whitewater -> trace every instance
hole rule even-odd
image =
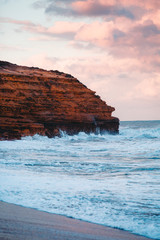
[[[126,230],[131,232],[155,239],[160,239],[160,121],[132,121],[130,122],[121,122],[119,135],[111,135],[107,133],[101,134],[90,134],[80,133],[74,136],[69,136],[63,133],[61,138],[52,138],[36,135],[32,137],[25,137],[20,140],[0,142],[0,200],[53,213],[65,215],[71,217]]]

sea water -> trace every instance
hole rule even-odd
[[[160,239],[160,121],[135,121],[133,122],[121,122],[119,135],[111,135],[107,133],[102,134],[90,134],[80,133],[74,136],[69,136],[63,133],[61,138],[49,138],[36,135],[32,137],[26,137],[21,140],[9,141],[0,141],[0,200],[46,211],[109,226],[126,230],[155,239]]]

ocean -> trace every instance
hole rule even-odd
[[[120,130],[119,135],[111,135],[107,133],[102,134],[90,134],[80,133],[74,136],[69,136],[62,132],[62,138],[49,138],[42,136],[36,135],[32,137],[25,137],[20,140],[0,142],[0,200],[53,213],[64,215],[74,218],[83,220],[125,230],[148,237],[155,239],[160,239],[160,121],[128,121],[120,123]]]

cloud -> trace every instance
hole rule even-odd
[[[147,0],[142,2],[138,0],[89,0],[82,1],[72,0],[65,1],[51,0],[42,1],[44,0],[35,2],[37,6],[45,8],[48,11],[54,12],[57,14],[61,14],[65,11],[65,16],[86,16],[90,17],[90,21],[86,21],[80,18],[81,21],[73,21],[73,19],[66,19],[61,21],[57,21],[47,27],[40,24],[35,24],[30,21],[23,21],[7,18],[0,18],[1,23],[9,23],[19,26],[16,31],[28,32],[31,36],[29,37],[30,41],[51,41],[67,40],[68,47],[77,49],[88,50],[99,49],[103,54],[112,56],[115,59],[125,59],[129,62],[128,65],[132,64],[132,70],[136,69],[137,67],[142,71],[146,72],[159,71],[160,63],[160,11],[158,8],[160,4],[156,1]],[[94,16],[101,16],[104,18],[91,18]],[[106,15],[111,16],[110,18],[104,16]],[[130,12],[132,14],[127,16]]]
[[[58,58],[49,58],[46,54],[42,53],[40,54],[38,54],[30,56],[28,59],[22,61],[21,64],[26,66],[33,67],[39,67],[43,69],[52,70],[56,70],[56,66],[59,60]]]
[[[85,1],[77,1],[73,3],[72,4],[72,8],[75,12],[77,15],[88,16],[105,16],[109,15],[114,16],[125,16],[123,17],[134,19],[134,16],[132,12],[124,6],[119,3],[118,5],[116,2],[117,1],[104,1],[89,0]]]
[[[134,85],[132,90],[128,91],[126,95],[126,99],[129,101],[134,100],[132,99],[137,100],[144,101],[144,100],[148,101],[152,100],[157,101],[156,106],[159,101],[160,103],[160,74],[158,73],[155,74],[152,74],[144,76],[143,76],[144,78],[140,80],[135,84]]]
[[[54,0],[41,0],[37,1],[33,3],[33,7],[36,9],[39,8],[43,8],[45,9],[45,13],[51,15],[52,15],[56,14],[65,16],[74,15],[74,12],[70,6],[71,3],[75,1],[73,0],[66,0],[68,1],[60,0],[62,1]]]
[[[90,50],[88,49],[98,48],[102,51],[116,58],[123,59],[138,59],[139,63],[139,68],[143,71],[158,71],[160,64],[160,40],[160,25],[155,23],[152,19],[146,19],[145,17],[143,22],[142,20],[133,22],[129,19],[124,21],[120,20],[118,22],[114,21],[96,20],[90,23],[81,22],[65,21],[56,21],[53,25],[49,27],[45,27],[39,24],[35,24],[30,21],[23,21],[7,18],[1,18],[0,21],[3,23],[8,23],[15,24],[21,27],[15,31],[28,31],[32,36],[28,39],[32,40],[43,41],[54,40],[58,40],[60,39],[68,41],[68,45],[77,48],[85,49]]]
[[[160,62],[160,57],[159,53],[160,49],[160,44],[159,40],[160,36],[160,2],[155,0],[152,1],[148,0],[144,1],[134,0],[126,1],[128,0],[87,0],[83,1],[73,0],[66,1],[48,0],[45,5],[46,13],[53,14],[51,13],[79,17],[89,17],[93,20],[88,23],[82,21],[78,27],[78,23],[74,28],[74,22],[70,20],[67,32],[64,27],[68,24],[63,22],[55,24],[52,29],[52,34],[49,29],[44,32],[44,34],[49,34],[61,38],[65,38],[72,41],[72,46],[84,49],[84,46],[94,46],[103,49],[106,53],[119,58],[139,58],[141,67],[147,65],[151,68],[157,70]],[[99,17],[104,17],[100,20],[91,17]],[[70,27],[72,31],[68,31]],[[106,16],[112,17],[110,19]]]
[[[81,41],[83,42],[79,41],[73,41],[75,40],[69,42],[69,46],[73,47],[74,49],[85,50],[96,50],[94,51],[98,50],[96,51],[100,50],[94,45],[90,43],[85,42]]]
[[[146,38],[150,37],[151,36],[159,35],[160,33],[160,24],[159,26],[155,24],[150,20],[149,20],[147,21],[146,21],[142,24],[140,24],[134,27],[133,30],[133,31],[138,32],[140,32],[143,37]]]
[[[30,21],[23,21],[10,18],[0,17],[0,22],[3,23],[7,23],[16,24],[20,25],[33,27],[36,26],[35,24]]]
[[[55,33],[58,37],[58,35],[62,37],[67,37],[68,35],[68,37],[73,39],[77,31],[79,31],[79,30],[84,24],[85,23],[77,22],[71,22],[63,21],[59,21],[57,22],[51,27],[47,29],[47,33],[55,35]]]
[[[45,11],[45,13],[51,16],[59,15],[67,17],[73,17],[77,18],[82,17],[80,18],[87,17],[92,18],[92,19],[96,17],[107,18],[111,18],[115,21],[118,18],[124,18],[129,19],[133,21],[140,19],[144,17],[148,14],[155,16],[159,8],[160,10],[160,1],[154,0],[144,0],[146,1],[133,0],[127,1],[129,0],[66,0],[68,1],[63,0],[59,1],[60,0],[39,0],[34,2],[33,6],[37,9],[38,8],[43,8]],[[158,16],[160,16],[158,13],[157,18]]]
[[[159,96],[160,92],[160,74],[158,74],[153,77],[155,78],[146,79],[142,80],[136,87],[136,93],[139,93],[139,95],[145,97],[143,96],[148,97],[154,97],[154,98]]]
[[[51,15],[57,14],[58,15],[77,17],[83,16],[89,17],[110,16],[123,16],[130,19],[134,19],[137,15],[136,11],[140,12],[138,7],[135,7],[131,5],[127,6],[122,2],[124,1],[116,0],[104,0],[83,0],[79,1],[75,0],[64,1],[52,0],[45,1],[41,0],[43,1],[37,1],[32,5],[36,8],[43,8],[45,9],[45,13]]]
[[[79,30],[75,36],[75,41],[81,41],[86,42],[99,47],[111,55],[120,58],[138,58],[140,62],[140,66],[144,65],[144,69],[147,63],[151,67],[155,67],[159,65],[160,59],[159,51],[160,49],[160,41],[159,43],[160,35],[160,27],[156,25],[151,21],[145,21],[143,24],[135,22],[135,24],[130,24],[126,27],[123,25],[118,26],[117,24],[112,21],[108,22],[101,22],[97,21],[89,24],[84,24]]]
[[[9,46],[4,44],[0,44],[0,50],[3,51],[17,51],[15,52],[20,51],[27,51],[28,49],[27,48],[23,48],[18,46]]]
[[[25,21],[17,20],[9,18],[0,18],[0,22],[3,23],[8,23],[18,25],[22,26],[21,27],[20,29],[16,29],[16,31],[26,31],[35,34],[39,34],[53,38],[57,38],[58,37],[64,39],[73,39],[76,33],[81,27],[85,23],[80,22],[58,21],[56,22],[55,23],[53,26],[49,27],[45,27],[39,24],[34,24],[33,22],[29,21]]]

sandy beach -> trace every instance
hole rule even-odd
[[[48,213],[25,207],[0,201],[0,239],[3,240],[53,240],[88,240],[90,239],[95,240],[145,240],[150,239],[141,236],[132,234],[126,231],[115,229],[101,225],[95,224],[74,219],[59,215]]]

